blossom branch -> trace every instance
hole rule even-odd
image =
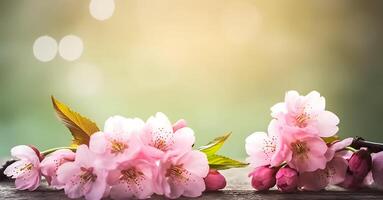
[[[370,152],[377,153],[383,151],[383,144],[381,143],[373,142],[364,140],[362,137],[357,136],[357,137],[354,138],[352,144],[350,146],[356,149],[359,149],[363,147],[368,148]]]

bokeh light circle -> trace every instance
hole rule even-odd
[[[55,39],[49,36],[45,35],[46,36],[42,36],[36,39],[33,45],[33,53],[36,59],[40,60],[38,61],[46,62],[50,61],[56,57],[58,47],[57,42]]]
[[[101,21],[105,20],[109,18],[113,15],[115,8],[115,4],[114,0],[91,0],[89,7],[90,14],[96,19]]]
[[[83,48],[83,43],[82,39],[77,36],[73,35],[67,35],[60,40],[59,47],[59,53],[62,58],[68,61],[73,61],[77,59],[82,55],[84,47]]]

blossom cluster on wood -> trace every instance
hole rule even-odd
[[[89,145],[82,144],[76,148],[76,152],[66,149],[60,149],[46,156],[41,153],[35,148],[31,146],[22,145],[12,148],[11,155],[19,159],[5,169],[4,174],[15,179],[16,188],[22,190],[35,190],[40,184],[41,177],[45,177],[49,185],[57,189],[64,189],[66,195],[70,198],[100,199],[104,197],[109,197],[116,199],[136,198],[141,199],[149,198],[153,194],[163,195],[173,199],[181,196],[192,197],[199,197],[205,189],[214,190],[223,188],[226,183],[224,177],[215,170],[209,173],[209,164],[205,153],[192,149],[195,139],[193,130],[187,126],[185,120],[180,120],[172,125],[167,117],[162,113],[157,113],[145,122],[137,118],[132,119],[119,116],[110,117],[105,123],[104,129],[90,136]]]
[[[282,192],[290,192],[298,190],[303,190],[316,191],[324,189],[329,185],[337,185],[347,188],[359,188],[365,185],[372,185],[383,184],[381,173],[383,168],[383,152],[371,155],[368,148],[353,149],[349,146],[353,143],[353,138],[347,138],[343,140],[338,140],[336,134],[338,130],[339,118],[333,113],[325,109],[325,98],[315,91],[311,92],[305,96],[301,96],[297,91],[290,91],[286,93],[284,102],[278,103],[271,107],[271,113],[272,119],[268,127],[268,132],[255,132],[246,138],[246,151],[248,155],[247,160],[254,169],[249,175],[252,179],[252,186],[257,190],[267,190],[276,185]]]

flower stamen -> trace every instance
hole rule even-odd
[[[307,154],[306,153],[310,150],[307,146],[306,143],[299,141],[298,141],[294,143],[291,143],[291,146],[293,153],[299,156],[303,156],[307,157]]]
[[[302,114],[296,117],[295,119],[296,121],[296,125],[301,128],[305,127],[307,124],[307,120],[311,119],[310,118],[310,116],[308,114],[304,113],[302,113]]]
[[[116,154],[123,153],[124,150],[128,148],[128,144],[127,146],[125,143],[115,140],[113,142],[112,140],[111,153]]]
[[[191,173],[184,169],[182,164],[178,165],[171,165],[170,168],[167,169],[166,176],[171,178],[180,182],[187,182],[189,180],[188,176]]]
[[[29,163],[24,166],[25,167],[20,168],[20,172],[27,171],[31,171],[33,167],[33,164],[31,163]]]
[[[86,168],[82,167],[80,168],[83,173],[80,176],[80,178],[83,183],[91,182],[95,182],[96,178],[97,180],[97,175],[93,174],[93,170],[92,166],[91,168]]]

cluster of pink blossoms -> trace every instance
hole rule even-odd
[[[104,130],[93,134],[90,138],[89,145],[79,145],[75,153],[67,149],[57,150],[44,158],[37,149],[23,145],[14,147],[11,151],[11,155],[19,159],[5,170],[4,174],[15,179],[16,188],[22,190],[35,190],[40,184],[40,180],[43,175],[51,186],[58,189],[63,189],[69,198],[100,199],[104,197],[109,197],[116,199],[136,198],[141,199],[149,198],[153,194],[163,195],[169,198],[177,198],[181,196],[192,197],[198,197],[206,188],[204,178],[209,174],[209,167],[206,155],[200,151],[192,149],[195,139],[193,130],[187,127],[185,120],[180,120],[172,125],[166,116],[160,112],[149,118],[146,123],[138,118],[130,119],[119,116],[110,117],[105,123]]]
[[[290,192],[298,190],[310,190],[315,191],[323,189],[330,184],[334,185],[336,184],[348,188],[353,188],[360,187],[371,169],[371,155],[367,150],[362,149],[354,153],[347,148],[353,142],[353,138],[348,138],[342,141],[336,141],[329,143],[325,143],[325,138],[329,138],[333,136],[337,133],[338,129],[339,118],[332,112],[325,110],[325,99],[318,92],[314,91],[305,96],[301,96],[295,91],[290,91],[286,93],[284,102],[278,103],[271,108],[273,118],[268,127],[268,133],[262,132],[256,132],[246,138],[246,151],[249,156],[247,160],[254,169],[249,175],[252,177],[252,186],[258,190],[267,190],[276,185],[281,191]],[[377,165],[382,169],[383,163],[381,158]],[[380,174],[380,179],[378,180],[382,181],[382,177]]]

